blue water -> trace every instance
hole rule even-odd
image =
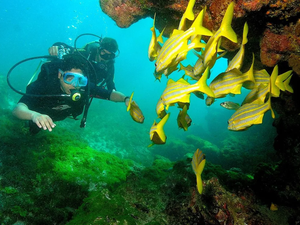
[[[125,106],[121,106],[115,103],[104,103],[95,99],[89,115],[96,115],[100,110],[106,120],[113,121],[105,127],[114,126],[109,131],[111,135],[111,140],[116,142],[128,132],[127,144],[123,144],[122,148],[129,146],[131,151],[136,145],[138,137],[146,148],[150,142],[148,133],[153,122],[157,117],[155,111],[156,104],[166,85],[167,80],[164,76],[161,82],[155,81],[153,74],[154,68],[154,63],[149,61],[147,55],[148,47],[151,37],[150,29],[153,23],[151,18],[143,19],[126,29],[118,27],[114,21],[101,11],[98,1],[84,0],[86,1],[62,0],[43,1],[35,0],[22,1],[18,0],[0,2],[0,26],[2,30],[0,34],[1,49],[0,60],[1,64],[0,75],[6,75],[11,66],[19,61],[29,57],[47,55],[49,46],[58,41],[73,45],[76,37],[83,33],[91,33],[105,37],[111,37],[117,40],[121,54],[116,60],[115,69],[115,81],[117,89],[128,96],[134,91],[134,98],[143,111],[146,118],[144,124],[137,124],[130,118],[125,110]],[[233,112],[220,107],[221,102],[229,100],[241,103],[246,94],[244,89],[242,95],[218,100],[212,106],[207,107],[204,100],[199,99],[192,95],[189,113],[193,121],[192,125],[187,132],[178,129],[176,120],[179,110],[174,107],[170,109],[172,115],[165,127],[165,131],[168,138],[166,146],[155,146],[156,154],[161,149],[167,148],[169,143],[175,140],[185,142],[185,136],[193,134],[216,144],[221,148],[224,140],[232,135],[239,137],[241,142],[246,143],[250,140],[249,147],[256,148],[262,144],[258,134],[264,135],[272,141],[274,130],[269,114],[267,114],[263,125],[253,127],[242,133],[231,132],[227,130],[227,121]],[[39,62],[40,61],[28,62],[23,68],[19,68],[12,78],[14,83],[24,90],[26,83],[32,75]],[[220,59],[212,70],[212,78],[225,70],[228,60]],[[100,127],[104,124],[100,121],[95,121],[93,116],[90,116],[88,125],[97,130],[97,122]],[[94,41],[95,37],[84,37],[77,42],[79,46],[89,41]],[[169,77],[177,81],[184,73],[178,72]],[[195,58],[190,57],[183,64],[195,64]],[[76,122],[76,129],[80,130],[78,122]],[[197,149],[189,149],[192,154]],[[171,158],[175,159],[170,155],[164,155]],[[103,131],[103,126],[98,129]],[[91,132],[88,127],[87,132]]]

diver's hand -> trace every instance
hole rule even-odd
[[[51,46],[48,50],[49,54],[52,56],[57,56],[58,54],[58,46]]]
[[[128,98],[126,98],[125,103],[126,107],[128,107],[130,99]],[[134,102],[134,100],[131,101]]]
[[[36,112],[32,114],[31,119],[39,128],[44,128],[42,129],[46,130],[48,129],[51,133],[52,129],[57,125],[55,124],[54,124],[52,120],[48,115],[42,114]]]

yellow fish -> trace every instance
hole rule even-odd
[[[197,78],[194,74],[194,69],[191,65],[185,66],[180,63],[180,67],[179,71],[182,70],[185,72],[185,75],[190,77],[194,80],[199,80],[200,76],[198,77]]]
[[[188,44],[188,40],[194,35],[201,35],[212,36],[212,32],[202,26],[203,17],[205,9],[203,9],[199,14],[195,20],[190,28],[184,32],[176,30],[172,33],[171,37],[164,43],[161,50],[158,55],[155,65],[157,73],[168,68],[166,67],[172,66],[177,64],[185,58],[188,51],[194,48],[198,48],[203,46],[203,44],[199,42],[192,42]]]
[[[241,92],[241,88],[244,82],[248,81],[255,82],[254,76],[253,75],[254,57],[253,55],[253,60],[252,64],[250,68],[247,72],[243,74],[238,70],[235,68],[229,71],[220,74],[213,80],[209,86],[214,93],[215,94],[215,98],[220,98],[224,97],[228,94],[240,94]]]
[[[198,58],[198,59],[195,64],[194,67],[194,76],[200,76],[205,70],[204,64],[203,61],[203,56],[195,52],[194,53]]]
[[[127,109],[127,111],[130,111],[130,114],[133,120],[139,123],[143,123],[145,118],[144,117],[144,116],[142,112],[138,106],[133,100],[132,102],[133,94],[135,93],[132,93],[130,97]]]
[[[150,140],[153,142],[147,147],[150,147],[155,144],[165,144],[167,138],[164,132],[163,128],[168,119],[170,115],[170,112],[163,117],[159,123],[155,123],[157,122],[155,120],[150,130]]]
[[[153,26],[150,30],[152,31],[152,36],[148,49],[148,57],[150,61],[154,61],[156,58],[161,48],[160,44],[157,42],[163,43],[162,35],[164,30],[161,33],[158,37],[158,38],[156,37],[155,26],[155,21],[156,15],[155,13],[153,22]]]
[[[269,110],[271,110],[272,111],[272,115],[273,119],[275,117],[274,113],[271,107],[271,97],[269,97],[267,102],[263,104],[259,104],[251,103],[245,104],[238,109],[231,117],[228,121],[228,129],[231,130],[237,131],[242,130],[244,130],[255,124],[261,124],[263,119],[264,114]]]
[[[277,211],[278,209],[278,205],[273,203],[271,203],[270,208],[271,211]]]
[[[202,182],[201,175],[205,166],[206,161],[205,156],[199,149],[197,149],[193,156],[192,163],[192,167],[194,172],[196,176],[197,187],[199,194],[202,194],[203,190],[203,186]]]
[[[244,88],[252,90],[253,89],[261,84],[268,84],[270,80],[270,76],[268,72],[264,69],[262,70],[258,70],[260,71],[254,70],[254,75],[255,83],[251,82],[247,82],[243,83],[243,86]]]
[[[238,52],[230,62],[226,70],[226,71],[230,71],[231,69],[235,68],[239,70],[241,69],[244,58],[245,49],[245,45],[248,41],[247,37],[248,31],[248,25],[249,24],[245,23],[243,33],[243,37],[241,46],[239,51]]]
[[[183,128],[185,132],[186,131],[187,131],[189,126],[191,125],[192,121],[188,114],[187,113],[187,105],[184,105],[183,109],[181,110],[180,111],[177,118],[177,123],[179,128]]]
[[[216,57],[219,43],[219,39],[222,37],[225,37],[231,41],[235,43],[237,43],[237,37],[236,33],[232,30],[231,24],[233,16],[234,6],[234,2],[231,2],[227,8],[223,19],[220,27],[215,33],[208,41],[205,48],[204,53],[204,65],[205,67],[210,66],[212,69],[212,65],[210,65],[211,61]]]
[[[157,81],[158,79],[160,82],[162,75],[164,75],[168,78],[169,75],[175,71],[179,70],[178,69],[177,66],[179,65],[175,64],[177,65],[171,66],[162,71],[158,72],[157,73],[155,69],[153,74]]]
[[[167,110],[169,106],[178,102],[187,103],[189,103],[190,93],[199,91],[204,93],[210,96],[214,97],[214,93],[211,90],[207,85],[206,83],[209,72],[209,71],[208,67],[199,81],[197,81],[197,83],[190,85],[187,81],[182,78],[180,79],[176,82],[174,80],[170,79],[167,84],[167,86],[163,93],[161,97],[162,99],[163,104],[165,105]]]
[[[254,103],[263,104],[268,93],[270,92],[269,85],[261,84],[257,87],[256,87],[250,92],[248,94],[245,98],[242,104],[243,105],[249,103]]]

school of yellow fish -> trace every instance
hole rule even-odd
[[[193,8],[196,0],[190,0],[185,12],[182,17],[179,24],[178,29],[174,29],[169,38],[164,43],[162,37],[163,31],[157,37],[155,29],[155,15],[152,29],[152,36],[148,51],[148,56],[151,61],[155,61],[155,68],[154,75],[156,79],[160,80],[164,74],[168,78],[172,72],[179,70],[184,71],[184,76],[177,81],[169,79],[167,85],[158,102],[156,108],[156,112],[160,120],[158,123],[155,120],[150,130],[150,139],[152,144],[165,144],[167,138],[164,132],[163,128],[170,115],[168,112],[169,107],[177,105],[181,109],[177,118],[178,127],[186,131],[191,124],[191,119],[188,114],[191,92],[203,100],[206,94],[206,105],[212,105],[216,98],[223,98],[227,95],[234,95],[241,94],[242,87],[251,90],[244,100],[241,104],[230,102],[224,102],[220,105],[229,109],[236,110],[228,121],[228,129],[235,131],[244,130],[255,124],[261,124],[265,113],[270,110],[274,119],[275,115],[271,107],[271,97],[279,97],[281,91],[287,91],[293,93],[293,90],[289,84],[292,76],[292,70],[286,72],[278,76],[278,65],[275,66],[271,75],[266,70],[254,71],[254,55],[251,67],[245,72],[241,71],[244,59],[245,47],[247,43],[248,27],[247,23],[244,24],[243,35],[239,50],[229,63],[225,71],[216,76],[208,85],[209,74],[215,63],[222,56],[227,53],[220,48],[222,38],[226,38],[232,42],[237,43],[237,36],[231,26],[234,9],[234,2],[230,3],[227,8],[221,24],[217,31],[211,31],[202,26],[203,20],[206,10],[204,7],[195,19]],[[198,58],[194,66],[189,65],[184,67],[181,62],[186,59],[188,51],[193,51]],[[201,41],[202,36],[209,36],[207,43]],[[192,21],[192,25],[188,28],[187,21]]]

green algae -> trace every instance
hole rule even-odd
[[[69,221],[76,210],[91,191],[113,188],[125,179],[133,164],[130,160],[122,160],[117,157],[107,153],[97,151],[89,147],[87,142],[81,139],[81,137],[67,130],[57,127],[52,133],[46,132],[42,132],[35,136],[30,135],[27,128],[23,128],[24,123],[16,120],[12,117],[10,111],[1,109],[0,123],[3,132],[0,135],[0,143],[1,147],[0,156],[1,161],[0,174],[1,178],[0,189],[0,221],[4,224],[13,224],[15,221],[20,220],[28,224],[64,224]]]

